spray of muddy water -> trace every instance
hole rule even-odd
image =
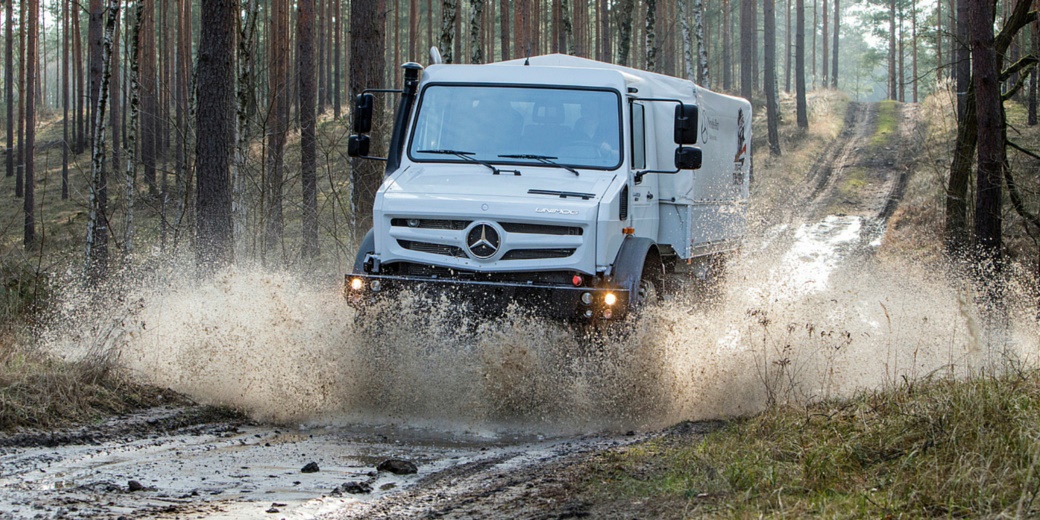
[[[962,375],[1000,365],[1008,359],[1036,363],[1038,339],[1035,321],[1011,308],[997,335],[983,322],[967,290],[937,274],[871,256],[880,228],[860,217],[829,217],[820,223],[768,229],[730,265],[728,280],[717,302],[708,305],[692,293],[669,299],[620,332],[590,338],[569,325],[533,318],[517,308],[493,319],[478,320],[452,311],[454,302],[401,300],[382,304],[380,320],[360,319],[344,304],[339,287],[317,286],[300,276],[232,269],[204,284],[173,278],[123,291],[120,301],[124,312],[114,321],[107,306],[104,320],[86,319],[72,302],[66,310],[77,317],[49,334],[48,346],[68,355],[90,344],[116,349],[122,364],[146,380],[190,395],[201,401],[234,405],[261,419],[285,422],[377,422],[489,431],[504,429],[558,433],[659,427],[685,419],[706,419],[752,413],[772,402],[797,402],[845,395],[936,373]]]

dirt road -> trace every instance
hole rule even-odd
[[[618,448],[656,436],[676,435],[676,430],[569,435],[537,434],[537,426],[513,434],[504,429],[416,427],[409,423],[404,401],[422,400],[422,392],[400,398],[396,420],[375,425],[319,420],[291,428],[267,425],[198,408],[159,409],[65,432],[11,435],[0,439],[0,517],[165,518],[310,518],[493,517],[556,518],[618,516],[639,511],[639,505],[592,504],[570,486],[584,477],[580,466],[591,454]],[[906,182],[906,143],[913,140],[908,107],[851,103],[842,135],[830,144],[810,172],[805,198],[795,201],[794,221],[771,225],[747,254],[759,255],[746,263],[772,261],[759,277],[746,277],[731,293],[738,301],[768,295],[771,302],[827,290],[831,273],[876,244]],[[620,363],[617,369],[639,370],[644,384],[669,386],[669,422],[682,418],[707,419],[759,410],[766,398],[751,369],[759,354],[741,346],[762,322],[759,303],[737,301],[722,315],[735,316],[732,322],[713,324],[696,310],[662,309],[654,339],[636,334],[622,347],[668,349],[658,365]],[[681,425],[682,434],[695,437],[715,427],[711,421]],[[526,347],[511,350],[521,368],[535,366]],[[556,393],[578,394],[586,389],[568,385]],[[674,368],[679,375],[643,373]],[[682,341],[694,341],[705,349],[693,351]],[[399,461],[393,472],[381,463]],[[553,381],[519,378],[542,385]],[[571,364],[566,374],[580,373]],[[178,384],[191,388],[181,375]],[[499,389],[498,400],[510,397]]]

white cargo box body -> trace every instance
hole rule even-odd
[[[699,124],[697,145],[704,153],[700,170],[683,170],[675,174],[651,174],[644,177],[643,183],[650,185],[650,191],[659,203],[660,218],[655,241],[661,246],[670,246],[678,257],[684,260],[738,247],[746,232],[746,216],[751,163],[751,105],[747,100],[706,90],[687,80],[640,70],[566,55],[554,54],[504,62],[495,65],[523,66],[527,61],[531,66],[608,69],[622,72],[627,82],[629,101],[644,106],[646,126],[646,170],[674,170],[674,155],[677,145],[673,140],[675,103],[649,100],[673,99],[699,107]]]

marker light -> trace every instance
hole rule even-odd
[[[419,227],[420,223],[419,219],[408,219],[406,222],[409,227]]]
[[[354,278],[352,279],[351,280],[350,285],[353,290],[358,291],[362,289],[363,287],[363,280],[360,278]]]
[[[370,287],[373,292],[377,292],[380,291],[381,287],[381,282],[378,280],[374,280],[370,283]]]
[[[577,287],[582,285],[583,281],[582,277],[579,275],[575,274],[572,278],[572,284]]]
[[[606,309],[603,313],[603,317],[606,319],[612,319],[612,310],[610,309]]]
[[[604,297],[604,303],[609,306],[613,306],[617,301],[617,296],[613,293],[607,293]]]
[[[586,292],[581,295],[581,299],[582,303],[586,305],[590,305],[592,302],[592,295],[590,292]]]

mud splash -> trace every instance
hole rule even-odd
[[[878,260],[871,252],[884,229],[872,220],[859,217],[829,217],[822,222],[794,227],[775,227],[764,233],[758,250],[749,250],[732,262],[722,299],[710,305],[687,293],[665,301],[620,334],[589,338],[572,326],[533,318],[516,307],[497,319],[477,321],[453,311],[455,302],[408,299],[383,304],[378,321],[359,319],[342,301],[339,287],[314,285],[297,276],[248,270],[229,270],[205,285],[178,279],[123,292],[123,316],[104,325],[81,319],[79,328],[52,335],[49,347],[71,355],[84,344],[114,349],[122,364],[150,382],[184,392],[204,402],[234,405],[265,421],[320,424],[404,424],[475,432],[524,431],[558,433],[658,428],[685,419],[709,419],[754,413],[772,402],[801,403],[939,374],[959,375],[1002,368],[1009,360],[1036,363],[1039,333],[1029,315],[1010,309],[998,328],[981,317],[967,288],[916,266]]]

